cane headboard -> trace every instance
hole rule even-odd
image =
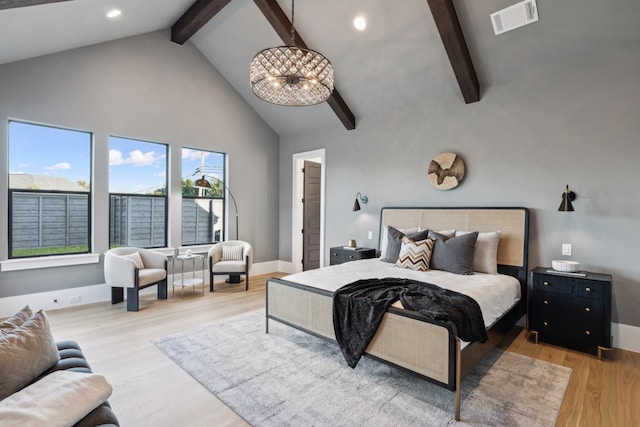
[[[475,231],[484,232],[497,231],[501,232],[497,258],[499,272],[516,276],[522,281],[526,282],[528,263],[528,236],[529,212],[527,208],[513,207],[462,207],[458,208],[402,207],[384,207],[381,212],[380,231],[380,237],[388,224],[397,228],[408,228],[419,227],[423,229],[438,230],[453,229],[461,231]]]

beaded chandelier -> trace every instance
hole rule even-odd
[[[323,55],[313,50],[295,46],[294,9],[294,0],[292,0],[291,39],[293,46],[282,46],[264,49],[254,56],[250,69],[250,81],[253,93],[261,99],[274,104],[286,106],[308,106],[318,104],[327,100],[332,93],[334,80],[332,66],[329,60]]]

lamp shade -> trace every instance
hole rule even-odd
[[[571,203],[573,199],[574,201],[576,196],[574,192],[570,191],[568,185],[567,185],[565,191],[562,196],[562,200],[561,204],[558,209],[558,211],[565,212],[573,212],[574,210],[572,203]]]
[[[211,184],[206,180],[204,175],[203,174],[201,178],[196,180],[194,184],[194,187],[207,189],[211,189]]]
[[[355,202],[353,206],[353,211],[357,211],[361,210],[361,206],[360,205],[357,197],[356,196]]]
[[[255,55],[250,68],[250,80],[252,91],[257,97],[274,104],[285,106],[306,106],[315,105],[327,100],[333,91],[333,69],[328,59],[318,52],[309,49],[293,46],[280,46],[266,49]]]
[[[291,1],[291,45],[274,47],[265,49],[256,54],[251,63],[250,70],[250,82],[253,93],[258,97],[273,104],[287,106],[306,106],[315,105],[325,101],[331,96],[334,88],[334,75],[332,66],[329,60],[319,52],[303,47],[297,46],[295,40],[295,0]]]

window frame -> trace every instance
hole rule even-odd
[[[186,175],[181,175],[181,189],[180,187],[181,200],[180,207],[181,211],[180,240],[181,247],[192,247],[206,245],[211,245],[228,240],[228,223],[227,218],[228,214],[227,205],[227,195],[228,189],[226,181],[227,175],[227,168],[228,154],[224,152],[186,146],[181,146],[181,154],[185,150],[189,150],[216,155],[222,156],[222,169],[221,174],[223,178],[216,178],[222,183],[221,196],[212,196],[208,197],[184,195],[182,189],[182,180],[195,176],[198,180],[202,175],[206,175],[207,171],[203,171],[198,167],[193,174]],[[222,224],[221,229],[222,233],[220,241],[200,242],[185,244],[183,239],[184,233],[184,212],[182,203],[184,199],[190,199],[195,200],[199,199],[206,200],[222,200]],[[182,159],[181,164],[182,174],[187,172],[183,170],[184,162]]]
[[[13,119],[9,118],[7,122],[7,158],[9,163],[11,159],[11,124],[15,123],[23,125],[34,126],[87,134],[89,141],[89,166],[88,171],[89,187],[86,192],[79,191],[49,190],[18,189],[11,188],[10,179],[11,173],[9,165],[7,168],[7,230],[7,261],[26,261],[30,259],[37,259],[53,257],[61,258],[64,257],[77,257],[83,255],[91,255],[93,250],[93,220],[94,186],[93,179],[94,163],[95,137],[92,131],[83,130],[25,120]],[[14,256],[13,251],[14,242],[13,241],[14,232],[13,227],[13,194],[14,192],[23,193],[31,193],[43,195],[52,194],[78,194],[87,196],[87,227],[86,231],[87,245],[87,251],[29,255],[21,256]],[[0,271],[7,271],[3,265]]]
[[[169,163],[170,144],[162,142],[146,140],[145,139],[109,134],[107,140],[108,153],[111,149],[111,138],[115,138],[128,140],[143,143],[160,145],[164,147],[165,165],[164,170],[165,174],[164,191],[163,195],[155,194],[125,193],[119,192],[111,192],[110,186],[111,170],[111,164],[108,165],[107,182],[108,192],[107,190],[109,216],[108,223],[108,248],[111,249],[122,246],[113,246],[111,240],[112,218],[111,211],[112,211],[111,198],[112,194],[119,197],[125,196],[159,198],[164,198],[164,241],[162,245],[158,246],[153,245],[149,246],[135,246],[146,249],[168,248],[169,232],[169,178],[170,168]]]

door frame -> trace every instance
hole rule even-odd
[[[315,162],[321,164],[320,217],[320,266],[325,266],[325,203],[326,181],[326,149],[320,149],[298,153],[294,153],[292,157],[292,230],[292,263],[294,272],[299,272],[303,271],[302,261],[303,251],[303,242],[301,230],[303,229],[303,208],[302,204],[303,192],[303,178],[302,170],[305,160]]]

